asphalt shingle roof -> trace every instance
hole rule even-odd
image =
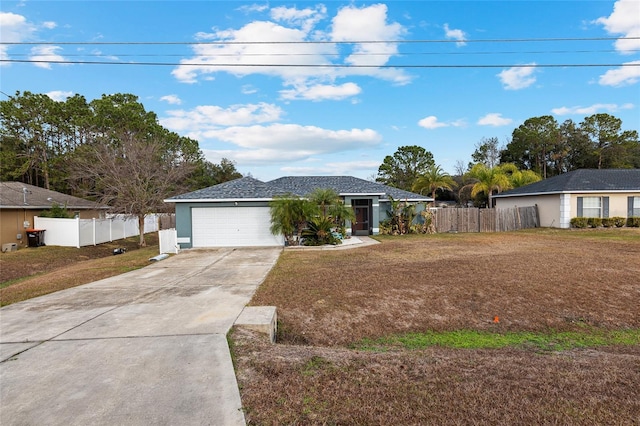
[[[382,198],[386,198],[386,195],[390,195],[395,199],[401,199],[420,200],[431,201],[430,197],[410,192],[395,188],[382,184],[350,176],[290,176],[276,179],[269,182],[268,183],[277,185],[295,194],[302,196],[306,196],[318,188],[327,189],[332,189],[339,194],[385,194]]]
[[[430,197],[405,191],[385,185],[349,176],[300,176],[298,177],[284,177],[267,182],[263,182],[251,177],[245,177],[213,186],[188,193],[175,196],[166,201],[171,201],[241,199],[271,199],[276,196],[290,194],[301,196],[306,196],[318,188],[333,189],[339,194],[384,194],[380,197],[384,199],[390,194],[394,199],[430,201]]]
[[[196,200],[209,199],[213,200],[232,199],[270,199],[278,195],[285,195],[287,191],[274,185],[271,185],[251,177],[244,177],[216,185],[191,192],[175,196],[168,200]]]
[[[534,194],[549,193],[560,193],[590,191],[594,192],[599,191],[640,191],[640,169],[581,169],[555,176],[547,179],[495,195],[494,197],[503,197]]]
[[[72,209],[80,210],[85,209],[105,209],[109,207],[102,206],[94,202],[55,191],[19,182],[0,182],[0,208],[39,209],[50,209],[54,203]]]

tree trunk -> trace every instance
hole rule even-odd
[[[144,235],[145,214],[140,214],[139,216],[138,214],[139,234],[139,241],[138,246],[141,247],[146,247],[146,243]]]

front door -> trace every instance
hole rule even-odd
[[[370,221],[371,211],[370,200],[363,199],[365,200],[358,199],[351,202],[354,204],[355,220],[352,224],[352,234],[356,236],[361,235],[370,235]]]

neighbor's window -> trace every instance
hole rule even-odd
[[[595,218],[602,217],[601,213],[602,211],[602,197],[582,197],[582,217],[593,217]]]
[[[640,217],[640,197],[636,196],[637,197],[633,197],[633,201],[632,216],[635,217]]]

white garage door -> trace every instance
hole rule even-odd
[[[209,207],[205,208],[192,208],[192,247],[221,247],[254,246],[278,246],[283,245],[282,237],[271,234],[270,229],[270,209],[266,207]]]

